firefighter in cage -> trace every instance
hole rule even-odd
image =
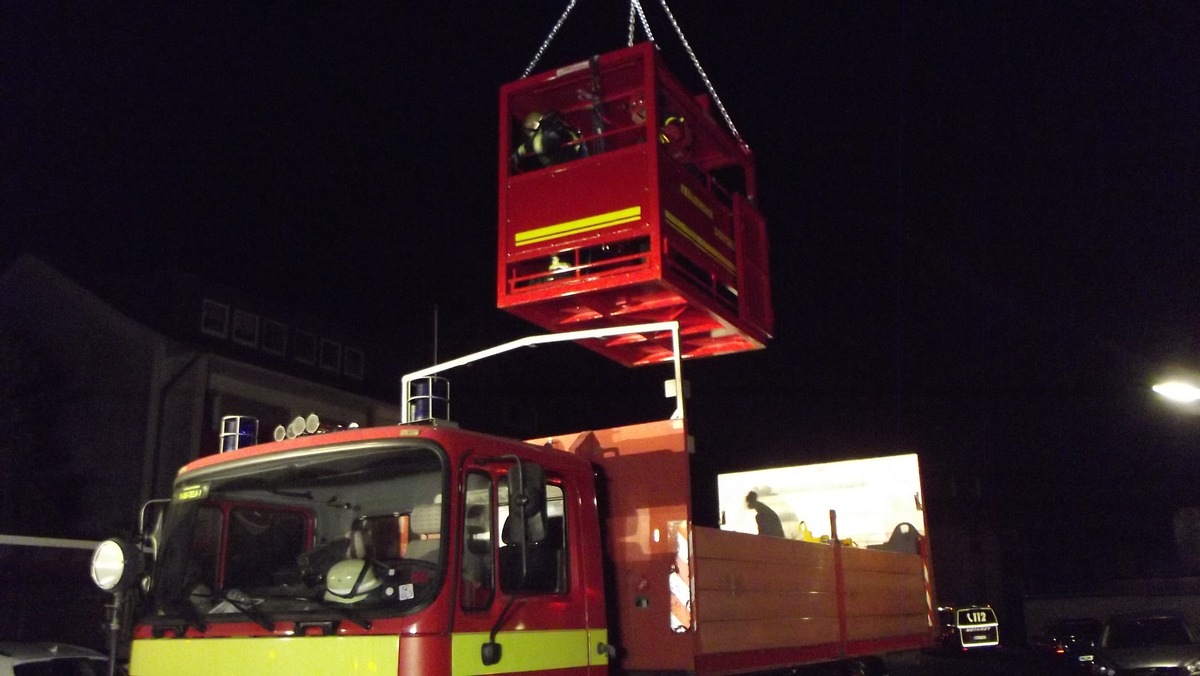
[[[526,116],[521,128],[523,139],[512,155],[512,163],[515,168],[523,171],[550,166],[571,160],[586,155],[586,148],[581,141],[582,135],[580,131],[572,126],[556,111],[535,111]]]

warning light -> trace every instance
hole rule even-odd
[[[220,449],[222,453],[257,444],[258,440],[258,420],[252,417],[244,416],[224,416],[221,420],[221,430],[220,437],[221,445]]]

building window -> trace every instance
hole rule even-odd
[[[269,353],[281,356],[286,355],[287,345],[287,327],[282,323],[268,319],[264,319],[262,323],[262,349]]]
[[[259,316],[255,314],[250,313],[239,310],[235,310],[233,320],[232,337],[233,341],[239,344],[252,347],[258,347],[259,323]]]
[[[362,351],[356,348],[347,347],[344,349],[343,362],[343,373],[348,377],[357,380],[362,380],[364,372],[364,355]]]
[[[206,298],[203,302],[201,325],[201,331],[205,334],[223,339],[228,337],[229,311],[229,306]]]
[[[302,363],[312,365],[316,364],[317,358],[317,347],[318,345],[316,336],[307,332],[299,331],[295,333],[294,342],[294,350],[293,355],[295,360]]]
[[[331,371],[337,373],[341,371],[341,344],[323,338],[320,343],[320,367],[325,370]]]

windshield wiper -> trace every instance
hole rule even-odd
[[[202,596],[226,602],[257,624],[268,631],[274,631],[276,624],[263,612],[253,606],[255,600],[238,589],[220,590],[214,594],[201,594],[193,593],[192,596]]]
[[[370,630],[373,626],[372,622],[361,614],[351,609],[336,603],[327,601],[321,598],[313,599],[307,598],[303,600],[314,601],[323,608],[334,612],[365,630]]]
[[[254,606],[255,599],[236,589],[231,589],[217,594],[203,594],[202,596],[225,601],[244,614],[253,621],[269,631],[274,631],[275,625],[268,615]],[[354,610],[319,598],[315,599],[303,596],[269,596],[269,598],[297,600],[316,603],[325,609],[335,613],[365,630],[370,630],[373,624],[370,620]]]
[[[193,605],[188,601],[176,598],[169,600],[165,603],[167,610],[178,615],[179,619],[183,621],[185,625],[193,628],[202,633],[206,631],[207,626],[201,615]]]

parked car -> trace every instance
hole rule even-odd
[[[984,605],[955,607],[939,607],[938,611],[941,624],[941,643],[944,648],[963,651],[995,647],[999,645],[999,627],[996,614],[990,606]]]
[[[1091,671],[1098,676],[1138,676],[1152,674],[1156,676],[1182,676],[1200,673],[1200,648],[1183,616],[1177,613],[1163,612],[1159,613],[1136,613],[1117,615],[1105,622]]]
[[[0,676],[106,676],[108,672],[108,658],[99,652],[82,647],[59,643],[45,642],[0,642]]]
[[[1034,637],[1032,642],[1034,649],[1042,660],[1055,665],[1089,667],[1094,657],[1095,651],[1104,626],[1099,619],[1089,618],[1063,618],[1050,623],[1045,627],[1042,633]]]

